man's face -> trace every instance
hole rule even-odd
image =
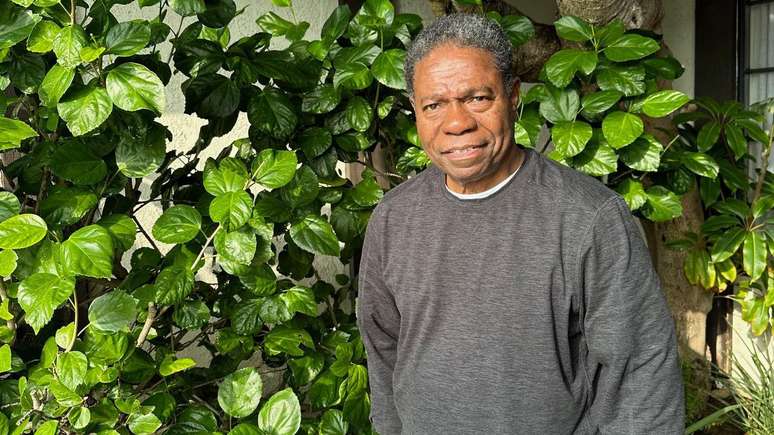
[[[510,89],[504,89],[501,73],[497,69],[492,55],[486,51],[475,48],[465,48],[448,44],[436,47],[415,66],[412,102],[415,110],[418,134],[423,147],[432,162],[447,174],[447,185],[453,190],[460,192],[473,192],[487,190],[509,174],[506,162],[513,161],[513,127],[518,99],[518,82]]]

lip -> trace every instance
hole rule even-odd
[[[477,157],[488,144],[479,144],[481,145],[476,145],[461,147],[456,147],[446,151],[443,151],[442,154],[447,158],[451,160],[462,160]],[[456,152],[455,150],[461,149],[468,148],[465,152]]]

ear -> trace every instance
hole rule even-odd
[[[520,81],[517,76],[514,80],[513,86],[510,92],[510,106],[511,110],[515,112],[519,102],[520,96]]]

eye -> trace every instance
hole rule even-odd
[[[489,99],[485,96],[473,96],[472,98],[471,96],[471,101],[476,102],[483,102]]]
[[[424,106],[424,111],[433,111],[439,108],[441,104],[437,103],[432,103]]]

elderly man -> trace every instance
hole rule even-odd
[[[433,166],[387,193],[373,213],[367,229],[361,263],[356,314],[367,354],[372,401],[371,420],[380,434],[677,434],[683,432],[683,391],[673,323],[646,248],[633,217],[621,197],[596,180],[514,144],[513,133],[520,84],[511,72],[511,46],[498,25],[480,16],[460,14],[443,17],[421,32],[407,54],[405,69],[420,140]]]

